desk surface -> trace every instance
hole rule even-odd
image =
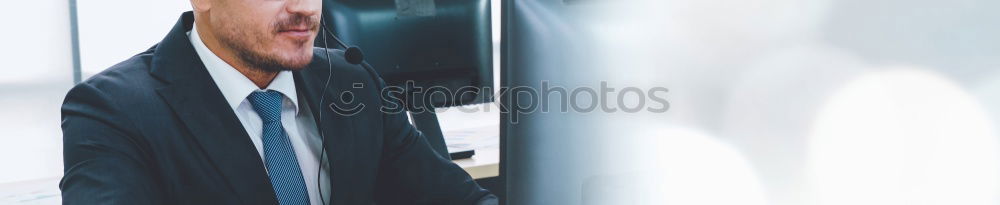
[[[443,131],[444,136],[449,149],[465,150],[474,149],[476,153],[471,158],[454,160],[453,161],[471,175],[475,179],[499,176],[499,161],[500,156],[499,143],[499,125],[484,125],[459,129],[447,130]]]
[[[472,158],[453,160],[453,161],[471,175],[473,179],[478,179],[491,177],[495,177],[499,175],[499,149],[495,148],[488,148],[484,149],[477,149],[475,154]]]

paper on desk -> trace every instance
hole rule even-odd
[[[58,187],[60,177],[36,180],[0,184],[0,204],[23,205],[52,205],[61,204],[61,193]]]
[[[461,107],[439,108],[436,110],[447,146],[450,153],[478,149],[495,148],[499,148],[499,108],[493,103],[487,103],[483,104],[467,105]],[[470,110],[475,110],[475,112],[467,112]]]
[[[469,150],[492,148],[499,148],[499,125],[494,125],[492,126],[482,126],[478,127],[455,130],[444,131],[445,142],[446,142],[449,152],[451,153]]]

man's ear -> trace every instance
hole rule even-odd
[[[192,7],[193,11],[197,13],[209,11],[211,7],[213,2],[212,1],[214,0],[190,0]]]

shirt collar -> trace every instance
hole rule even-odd
[[[188,33],[190,41],[199,57],[232,109],[236,110],[249,94],[256,91],[262,91],[254,83],[233,67],[214,54],[203,42],[198,34],[196,26],[192,26],[192,30]],[[273,90],[283,94],[292,104],[295,108],[295,113],[298,114],[299,108],[298,100],[293,76],[291,71],[281,71],[272,81],[265,90]]]

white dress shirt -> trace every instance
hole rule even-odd
[[[330,188],[328,172],[328,165],[324,164],[323,170],[317,175],[321,153],[321,141],[315,121],[305,101],[298,96],[291,71],[281,71],[265,89],[260,89],[250,80],[216,55],[202,42],[195,27],[188,34],[192,45],[214,81],[242,124],[263,161],[262,128],[263,122],[250,103],[247,98],[252,92],[270,90],[281,92],[284,96],[281,112],[281,123],[291,143],[297,158],[309,195],[310,203],[314,205],[322,205],[318,186],[322,186],[324,199],[329,199]]]

